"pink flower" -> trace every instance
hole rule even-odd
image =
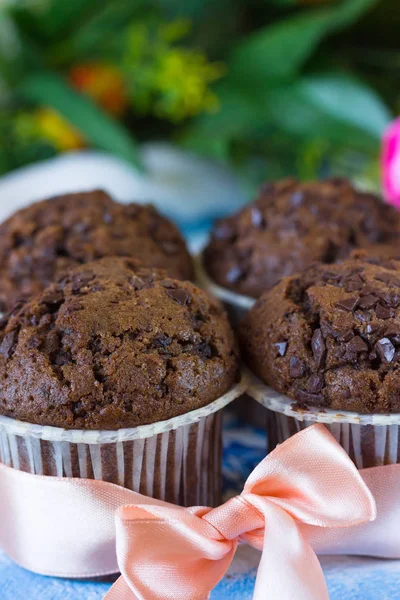
[[[396,118],[389,126],[385,132],[383,137],[381,163],[382,169],[382,183],[384,196],[388,202],[400,208],[400,118]]]

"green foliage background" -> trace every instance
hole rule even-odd
[[[400,109],[400,6],[397,0],[184,0],[24,0],[4,0],[0,5],[0,173],[55,153],[59,150],[46,140],[21,134],[18,117],[41,106],[52,107],[81,132],[88,145],[110,151],[140,166],[137,142],[163,138],[196,152],[232,164],[252,181],[292,174],[305,178],[329,174],[357,174],[371,181],[377,181],[380,138],[387,124]],[[112,116],[80,91],[72,88],[68,78],[69,69],[75,65],[94,61],[112,64],[119,69],[126,85],[129,105],[121,117]],[[203,59],[219,73],[207,82],[210,94],[219,100],[212,110],[194,110],[194,114],[176,114],[192,64],[199,65],[199,74],[208,72]],[[167,56],[182,62],[182,81],[165,80],[163,92],[154,88],[154,64],[160,65]],[[136,62],[131,50],[132,31],[140,31],[139,26],[148,32],[144,55]],[[189,22],[191,30],[173,40],[174,25]],[[170,39],[159,32],[168,28]]]

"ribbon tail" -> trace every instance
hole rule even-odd
[[[384,558],[400,559],[400,505],[399,501],[400,493],[400,464],[395,464],[369,468],[361,470],[360,474],[374,497],[377,509],[377,518],[373,521],[351,527],[334,528],[323,528],[310,525],[302,525],[301,529],[314,549],[319,554],[343,554],[373,556]]]
[[[262,555],[257,575],[253,600],[265,600],[270,597],[282,600],[330,600],[322,569],[317,557],[307,539],[302,533],[296,522],[286,511],[271,503],[265,503],[264,512],[266,525],[265,529]],[[250,535],[248,541],[253,545],[259,545],[252,542]]]

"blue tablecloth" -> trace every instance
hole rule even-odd
[[[400,600],[400,561],[389,561],[343,557],[324,557],[321,559],[328,584],[331,600]],[[110,584],[55,579],[35,575],[16,566],[5,555],[0,553],[0,600],[101,600],[108,589]],[[264,457],[266,441],[263,431],[238,424],[234,418],[227,415],[224,430],[224,492],[226,496],[240,490],[244,481],[253,468]],[[213,592],[210,600],[251,600],[257,564],[259,559],[258,552],[243,545],[238,551],[229,573]]]

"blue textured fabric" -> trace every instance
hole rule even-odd
[[[387,561],[342,557],[323,557],[322,562],[330,593],[331,600],[400,600],[400,561]],[[5,555],[0,553],[0,600],[101,600],[108,589],[110,584],[55,579],[35,575],[16,566]],[[239,426],[235,419],[228,416],[225,421],[224,432],[224,492],[226,497],[240,490],[247,476],[264,455],[266,442],[264,432],[250,427]],[[238,552],[229,574],[213,591],[212,600],[251,600],[259,554],[254,550],[243,545]]]

